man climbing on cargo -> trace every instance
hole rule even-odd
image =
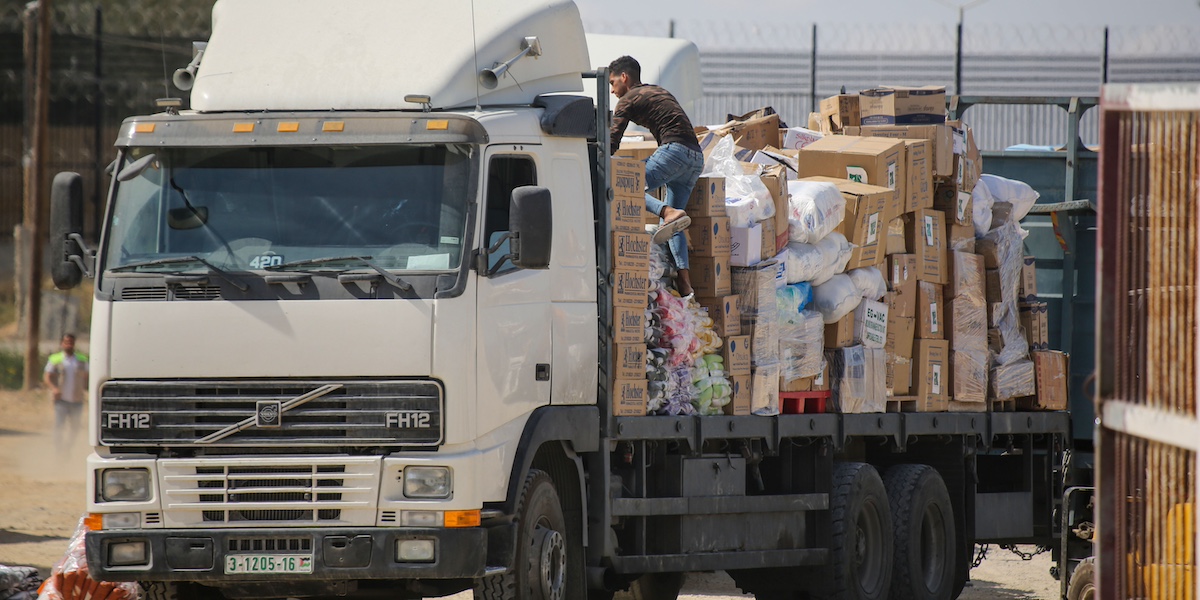
[[[652,133],[660,146],[646,162],[646,190],[667,186],[665,202],[646,193],[646,209],[661,218],[661,224],[654,234],[653,241],[657,244],[669,242],[669,248],[677,269],[676,288],[683,297],[693,293],[690,280],[686,238],[683,232],[692,221],[684,211],[693,188],[703,169],[704,158],[690,121],[674,96],[662,87],[641,83],[641,65],[631,56],[622,56],[609,64],[609,80],[613,94],[619,99],[614,111],[611,132],[611,150],[614,154],[619,148],[622,137],[630,121],[645,128]]]

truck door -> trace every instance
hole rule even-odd
[[[478,366],[478,430],[481,434],[550,402],[551,326],[551,275],[547,270],[522,270],[501,259],[508,252],[506,243],[489,259],[489,270],[497,268],[494,274],[480,273],[477,290]],[[487,148],[484,165],[483,234],[478,245],[485,249],[500,239],[509,229],[509,208],[512,189],[525,185],[549,185],[550,179],[542,170],[545,165],[538,160],[537,145],[502,145]]]

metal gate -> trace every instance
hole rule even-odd
[[[1196,572],[1197,543],[1195,513],[1200,425],[1196,415],[1200,383],[1200,156],[1200,84],[1110,85],[1104,88],[1101,104],[1100,201],[1100,266],[1097,355],[1099,415],[1099,506],[1098,589],[1100,598],[1198,599]]]

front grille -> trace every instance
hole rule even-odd
[[[173,288],[173,297],[178,300],[215,300],[221,298],[221,290],[219,286],[205,285],[197,286],[177,286]]]
[[[312,547],[312,538],[293,538],[230,538],[227,544],[228,552],[261,552],[259,553],[310,551]]]
[[[442,440],[442,388],[434,381],[109,381],[101,389],[101,442],[108,446],[150,446],[202,448],[260,446],[414,447],[439,445]],[[287,402],[319,392],[329,384],[337,388],[289,408]]]
[[[165,510],[168,520],[178,525],[227,526],[243,526],[249,524],[368,524],[374,521],[374,503],[379,464],[376,458],[344,458],[312,458],[237,459],[235,464],[214,465],[209,461],[194,459],[165,460],[160,463]]]
[[[121,300],[161,300],[167,298],[167,292],[166,287],[130,287],[121,289],[120,296]]]

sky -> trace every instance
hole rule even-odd
[[[965,5],[964,21],[968,23],[1025,24],[1070,24],[1104,26],[1139,25],[1177,25],[1200,26],[1200,0],[758,0],[745,4],[723,0],[575,0],[585,21],[599,20],[611,22],[645,20],[666,22],[673,18],[680,19],[795,22],[802,23],[895,22],[957,22],[959,5]],[[753,12],[738,9],[753,6]]]

